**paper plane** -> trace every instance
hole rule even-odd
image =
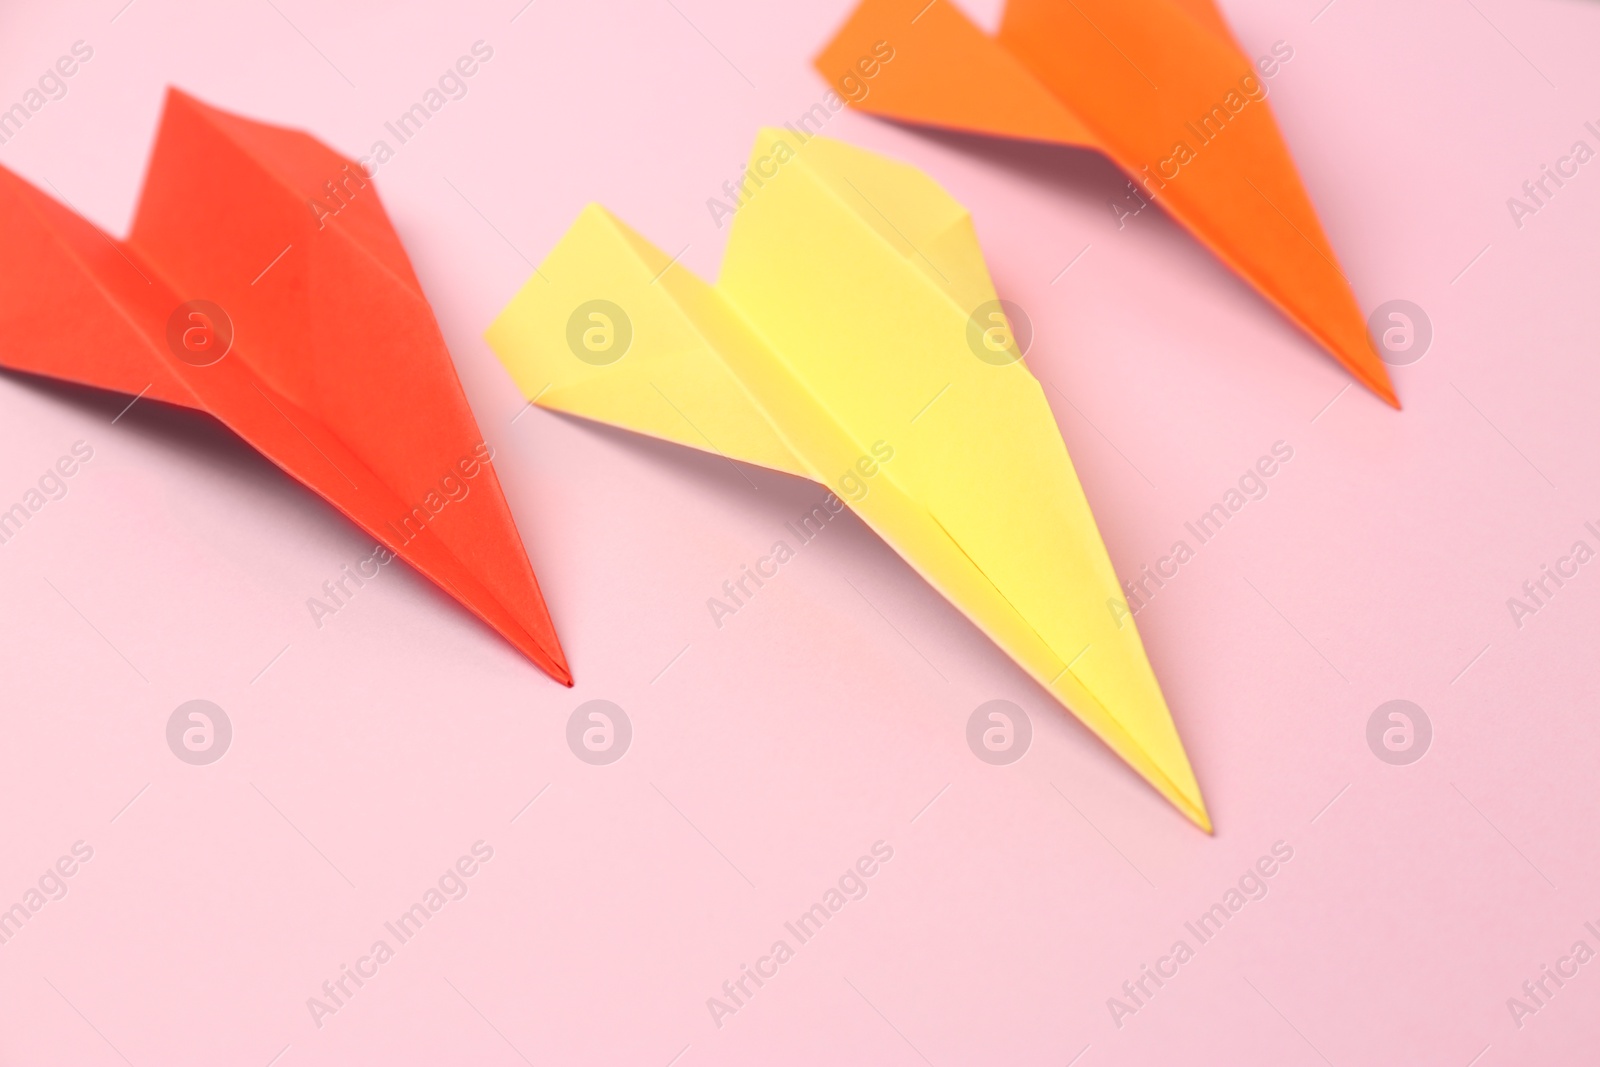
[[[1190,819],[1210,830],[1201,794],[1131,617],[1113,609],[1123,595],[1040,384],[1028,370],[993,289],[969,215],[922,172],[839,142],[769,129],[760,133],[749,163],[760,184],[735,215],[719,282],[709,286],[600,206],[589,206],[486,334],[524,393],[538,405],[806,478],[827,486],[954,605]]]
[[[207,412],[482,619],[549,675],[570,686],[571,676],[508,505],[428,302],[375,190],[362,168],[302,132],[245,120],[172,89],[169,93],[130,237],[115,242],[74,211],[0,167],[0,227],[9,253],[0,259],[0,366]]]
[[[1091,148],[1104,153],[1127,174],[1135,197],[1158,204],[1377,395],[1398,409],[1399,403],[1350,287],[1318,220],[1267,102],[1267,87],[1256,65],[1239,49],[1213,0],[1008,0],[997,36],[989,37],[948,1],[864,0],[814,65],[856,108],[885,118],[967,132]],[[1277,69],[1270,55],[1262,69]]]

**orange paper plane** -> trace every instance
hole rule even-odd
[[[1382,399],[1399,407],[1385,368],[1370,342],[1363,316],[1324,233],[1266,101],[1266,87],[1250,59],[1240,50],[1212,0],[1008,0],[997,37],[989,37],[947,0],[864,0],[814,64],[859,109],[898,121],[1100,150],[1125,171],[1141,195],[1159,204]]]
[[[469,609],[553,678],[570,686],[571,677],[528,558],[435,319],[401,244],[364,170],[306,134],[231,116],[172,89],[168,97],[131,235],[120,242],[7,170],[0,168],[0,229],[8,252],[0,261],[0,366],[206,411]]]

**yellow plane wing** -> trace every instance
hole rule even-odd
[[[836,141],[767,128],[758,137],[718,284],[710,287],[599,206],[590,205],[491,327],[486,337],[526,394],[539,405],[816,480],[826,485],[1011,657],[1188,817],[1209,832],[1204,802],[1132,619],[1107,608],[1122,592],[1042,389],[1020,358],[992,285],[967,211],[923,172]]]

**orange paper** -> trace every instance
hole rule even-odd
[[[208,412],[486,622],[552,677],[570,686],[571,677],[527,556],[429,304],[374,189],[360,167],[303,133],[234,117],[173,89],[169,94],[132,232],[120,242],[5,169],[0,167],[0,229],[8,252],[0,261],[0,366]]]
[[[1267,103],[1265,85],[1250,59],[1239,49],[1212,0],[1009,0],[997,37],[989,37],[946,0],[865,0],[814,63],[834,86],[865,85],[867,93],[843,92],[858,109],[887,118],[975,133],[1095,148],[1125,170],[1141,196],[1160,205],[1383,400],[1400,407],[1386,370],[1369,339],[1364,318],[1314,211]],[[885,48],[892,49],[892,62],[879,64]]]

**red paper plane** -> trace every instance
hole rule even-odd
[[[170,90],[131,235],[121,243],[10,172],[0,167],[0,227],[8,252],[0,261],[0,366],[206,411],[469,609],[551,676],[569,686],[572,679],[536,579],[430,306],[373,186],[361,167],[301,132],[246,120]]]

